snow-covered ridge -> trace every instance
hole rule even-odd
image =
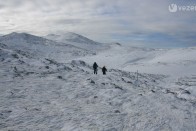
[[[72,42],[81,43],[90,44],[97,45],[102,44],[89,39],[88,38],[78,34],[70,32],[66,32],[68,33],[58,34],[60,35],[56,34],[50,34],[46,36],[46,38],[59,41],[60,42],[64,42],[68,41]]]
[[[68,41],[64,43],[24,33],[13,33],[0,38],[0,130],[4,131],[13,130],[25,131],[30,130],[73,131],[139,131],[153,130],[176,131],[182,130],[193,131],[196,129],[196,74],[195,69],[196,65],[195,60],[196,52],[196,48],[170,49],[152,49],[132,47],[115,44],[110,45],[110,49],[106,46],[73,42]],[[93,74],[92,64],[96,61],[99,64],[98,75]],[[107,75],[102,75],[101,68],[104,64],[108,70]],[[179,73],[173,77],[169,77],[176,72]],[[93,49],[99,51],[94,55]],[[68,36],[71,40],[76,38]],[[167,71],[170,75],[165,75]],[[139,73],[135,73],[138,69]]]
[[[97,42],[94,41],[88,38],[78,34],[70,32],[66,32],[68,33],[56,34],[50,34],[45,37],[45,38],[59,42],[66,43],[68,43],[75,46],[88,50],[94,50],[96,51],[105,50],[109,48],[109,44],[105,44]]]
[[[37,36],[25,33],[18,33],[14,32],[12,33],[11,33],[7,35],[5,35],[0,38],[0,42],[3,43],[5,43],[11,46],[15,46],[13,45],[18,46],[16,45],[21,46],[23,45],[24,47],[26,43],[26,45],[28,44],[32,44],[43,45],[55,43],[56,42],[50,41],[52,40],[47,40],[47,39]]]
[[[1,41],[7,41],[11,42],[13,40],[16,42],[24,42],[37,44],[41,44],[41,42],[44,43],[48,42],[49,40],[46,39],[41,37],[25,33],[18,33],[15,32],[11,33],[7,35],[2,36]]]
[[[42,59],[46,57],[47,58],[56,59],[60,61],[62,61],[76,57],[87,55],[91,55],[95,52],[83,49],[70,44],[58,42],[46,39],[47,38],[44,38],[25,33],[11,33],[0,38],[0,42],[2,45],[6,45],[6,48],[3,48],[3,50],[10,49],[8,50],[16,51],[20,51],[25,52],[28,54],[32,54],[39,59],[42,58]]]

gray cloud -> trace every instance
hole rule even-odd
[[[0,22],[0,31],[3,33],[9,33],[13,31],[23,31],[37,34],[38,35],[45,35],[49,33],[68,31],[79,33],[87,36],[98,41],[106,42],[117,41],[127,42],[123,36],[126,36],[127,38],[133,38],[129,41],[133,42],[134,39],[133,36],[137,37],[137,34],[142,34],[142,36],[151,36],[151,34],[160,34],[159,37],[168,35],[174,39],[178,39],[178,41],[189,43],[193,43],[196,39],[191,35],[196,33],[195,26],[196,28],[196,22],[195,12],[185,12],[169,13],[168,8],[169,4],[173,3],[182,4],[180,5],[194,4],[194,1],[183,2],[182,0],[148,0],[144,1],[132,0],[81,0],[32,0],[5,0],[7,1],[0,0],[0,15],[1,13]],[[120,37],[115,37],[113,36],[122,36]]]

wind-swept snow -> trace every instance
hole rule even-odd
[[[165,75],[139,74],[139,87],[135,87],[136,74],[118,70],[110,70],[106,76],[100,74],[96,75],[93,75],[89,65],[81,61],[74,61],[69,64],[51,63],[47,63],[48,69],[44,66],[31,66],[31,68],[26,65],[19,67],[14,68],[8,72],[1,70],[2,77],[1,82],[1,116],[1,121],[0,128],[3,130],[12,130],[17,129],[21,131],[32,130],[60,130],[64,131],[71,130],[122,130],[126,131],[131,130],[195,130],[195,96],[191,99],[181,98],[175,91],[166,89],[158,84],[164,82]],[[184,91],[184,94],[191,96],[193,95]]]
[[[194,68],[195,67],[195,48],[175,49],[170,50],[166,49],[151,49],[130,47],[126,47],[115,44],[109,46],[112,48],[106,48],[98,51],[96,55],[92,52],[88,50],[64,43],[58,42],[27,34],[14,33],[0,38],[0,130],[5,131],[30,131],[34,130],[43,131],[121,131],[161,131],[196,131],[196,76]],[[96,61],[99,66],[98,75],[93,75],[92,64]],[[107,75],[102,75],[100,67],[105,65],[108,70]],[[140,70],[137,75],[136,70]]]
[[[24,33],[12,33],[2,37],[0,40],[0,44],[2,44],[6,45],[6,49],[15,50],[13,51],[27,53],[33,54],[33,57],[37,57],[38,59],[43,58],[47,58],[54,59],[57,61],[64,62],[65,60],[81,57],[87,55],[93,55],[94,53],[93,51],[89,51],[72,45],[64,43],[57,42],[40,37]]]
[[[58,34],[50,34],[45,37],[48,39],[53,40],[58,42],[67,43],[83,49],[94,51],[98,51],[108,49],[110,46],[107,44],[105,44],[93,41],[93,40],[88,39],[88,38],[78,34],[70,32],[66,32],[68,33]]]
[[[196,69],[195,71],[196,63],[196,48],[192,48],[172,49],[155,49],[139,48],[113,45],[111,49],[102,52],[97,55],[93,56],[88,56],[81,59],[90,63],[97,61],[100,65],[101,66],[105,65],[109,68],[115,68],[122,69],[128,71],[135,71],[139,70],[139,72],[149,73],[160,74],[164,74],[174,76],[181,76],[192,75],[196,74]]]

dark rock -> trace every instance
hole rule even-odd
[[[128,81],[126,82],[132,84],[132,82],[130,81]]]
[[[59,63],[54,60],[49,59],[45,58],[45,61],[46,59],[49,63],[50,64],[59,65]]]
[[[115,88],[117,89],[124,90],[122,88],[116,85]]]
[[[25,74],[27,75],[34,74],[34,72],[26,72]]]
[[[94,84],[96,83],[92,80],[91,79],[90,83]]]
[[[16,54],[12,54],[13,57],[17,59],[20,57]]]
[[[57,78],[62,79],[62,76],[57,76]]]
[[[71,71],[72,69],[70,67],[64,66],[64,70]]]
[[[115,113],[120,113],[120,111],[119,110],[115,110]]]
[[[14,67],[14,71],[17,71],[17,69],[18,68]]]
[[[25,62],[21,60],[19,60],[19,61],[20,64],[24,64]]]
[[[184,93],[187,94],[191,94],[188,90],[184,90],[183,94]]]
[[[176,94],[178,93],[174,92],[173,92],[167,89],[166,92],[166,93],[170,93],[175,95]]]

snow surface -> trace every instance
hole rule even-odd
[[[47,39],[23,33],[13,33],[0,38],[0,130],[3,131],[99,131],[196,131],[196,74],[195,69],[196,65],[196,48],[168,49],[152,49],[132,47],[127,47],[117,44],[112,44],[108,46],[100,45],[103,50],[92,49],[93,44],[84,48],[80,48],[79,46],[71,44],[66,41],[62,42]],[[99,66],[98,75],[94,75],[92,69],[92,64],[96,61]],[[101,75],[101,68],[104,64],[108,70],[107,75]],[[139,73],[135,73],[138,69]]]
[[[105,50],[109,48],[110,47],[109,44],[105,44],[93,41],[93,40],[88,39],[88,38],[78,34],[70,32],[65,32],[67,33],[59,34],[50,34],[45,37],[45,38],[59,42],[67,43],[81,48],[84,49],[96,51]]]
[[[95,61],[96,61],[102,66],[106,65],[109,68],[115,68],[122,69],[128,71],[136,72],[137,70],[140,72],[147,73],[162,74],[169,75],[177,77],[181,76],[192,75],[196,74],[196,69],[195,71],[196,63],[196,48],[193,47],[191,48],[167,49],[155,49],[141,48],[122,46],[115,45],[109,50],[107,50],[98,54],[99,55],[92,56],[88,56],[81,59],[89,63],[89,64]]]

